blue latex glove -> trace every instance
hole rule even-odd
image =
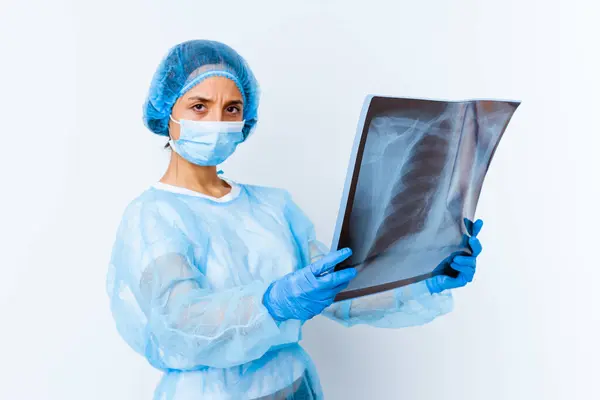
[[[327,307],[332,304],[335,296],[349,284],[350,280],[354,278],[357,272],[355,268],[348,268],[337,272],[333,271],[335,266],[346,259],[353,253],[347,248],[330,253],[314,263],[287,275],[273,282],[266,291],[263,297],[263,303],[273,318],[278,321],[292,319],[306,321],[319,314]]]
[[[431,294],[439,293],[445,290],[463,287],[473,280],[476,269],[476,259],[482,250],[482,246],[477,236],[483,225],[483,221],[478,219],[475,223],[465,218],[465,226],[470,237],[468,237],[468,244],[472,252],[471,256],[464,256],[458,255],[454,257],[451,263],[451,267],[455,270],[459,272],[458,276],[454,278],[446,275],[441,275],[435,276],[426,280],[427,286]]]

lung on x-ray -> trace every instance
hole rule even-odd
[[[513,114],[520,103],[515,101],[474,100],[469,101],[446,101],[368,96],[365,101],[359,123],[331,249],[350,247],[354,253],[349,259],[337,266],[336,270],[354,266],[360,272],[346,289],[338,294],[336,301],[372,294],[417,282],[438,274],[457,275],[449,266],[449,261],[456,253],[470,254],[465,239],[467,232],[463,222],[464,218],[473,219],[484,179],[497,146]]]

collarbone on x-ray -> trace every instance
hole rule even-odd
[[[453,274],[448,261],[459,252],[469,253],[465,243],[464,218],[473,219],[485,176],[497,146],[519,102],[490,100],[448,101],[368,96],[365,101],[359,123],[331,249],[350,247],[354,254],[336,269],[354,266],[360,271],[357,277],[336,297],[337,301],[375,293],[410,284],[443,273]]]

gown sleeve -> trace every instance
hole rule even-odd
[[[366,324],[377,327],[398,328],[427,324],[437,317],[450,312],[453,307],[453,299],[450,290],[431,295],[424,280],[410,285],[358,298],[337,302],[325,309],[322,314],[328,318],[348,327],[359,324]],[[292,200],[288,193],[287,200],[288,219],[291,223],[298,245],[302,252],[306,253],[306,264],[314,262],[329,252],[328,247],[316,239],[314,226],[310,220]]]
[[[450,290],[437,294],[431,294],[424,280],[413,284],[369,295],[334,303],[323,311],[324,316],[348,327],[360,324],[365,324],[377,327],[388,328],[399,328],[422,325],[432,321],[439,316],[449,313],[453,307],[453,299]],[[327,253],[327,247],[321,243],[312,243],[311,248],[311,260],[315,261]]]
[[[131,208],[125,214],[117,235],[111,260],[108,289],[111,300],[112,312],[120,332],[137,351],[145,355],[152,364],[158,367],[184,370],[204,366],[223,368],[239,365],[259,358],[268,351],[271,346],[280,344],[280,325],[270,315],[261,301],[268,284],[258,280],[248,284],[223,290],[213,290],[197,260],[200,256],[171,218],[165,218],[155,206],[142,204]],[[132,323],[137,319],[139,324]]]

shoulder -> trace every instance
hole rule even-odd
[[[167,192],[161,191],[150,187],[132,200],[126,207],[122,216],[121,228],[132,227],[138,228],[150,222],[166,218],[173,213],[177,213],[177,201],[176,197]]]
[[[159,202],[159,195],[156,190],[152,188],[148,188],[143,192],[129,202],[124,211],[124,217],[131,217],[138,216],[145,213],[151,212],[155,212],[158,208]]]
[[[274,187],[268,187],[252,185],[244,185],[250,198],[261,204],[267,204],[282,211],[286,219],[294,226],[301,226],[312,227],[312,223],[308,217],[294,200],[291,192],[285,189]]]
[[[262,203],[269,203],[275,205],[279,205],[285,207],[291,200],[291,196],[290,192],[285,189],[276,187],[271,187],[255,185],[248,185],[244,184],[243,186],[250,198],[255,199]]]

